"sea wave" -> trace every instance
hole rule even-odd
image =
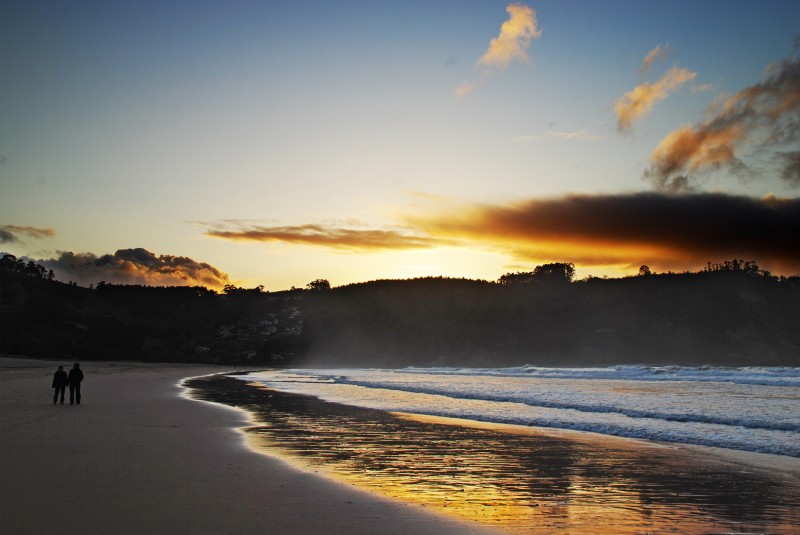
[[[731,431],[729,426],[687,428],[644,427],[599,421],[594,422],[567,420],[559,418],[522,418],[510,416],[493,416],[481,414],[470,419],[494,423],[569,430],[596,433],[627,438],[692,445],[706,446],[796,457],[800,457],[800,447],[795,433],[771,430],[770,436],[759,439],[749,436],[743,436]],[[465,418],[464,414],[453,414],[448,411],[441,411],[433,409],[426,409],[420,414],[439,416]]]
[[[423,373],[433,375],[489,376],[514,377],[535,377],[553,379],[591,380],[596,379],[620,380],[656,381],[727,382],[739,384],[800,387],[800,367],[726,367],[704,366],[699,367],[623,365],[604,367],[566,368],[548,368],[529,365],[499,368],[477,368],[433,367],[429,368],[409,367],[396,370],[397,373]]]
[[[324,400],[370,408],[499,423],[592,432],[638,439],[708,446],[800,457],[800,368],[704,368],[619,366],[604,368],[543,368],[526,366],[514,368],[303,369],[262,372],[243,379],[260,381],[271,388],[318,397]]]
[[[408,384],[399,385],[393,382],[365,381],[338,378],[337,383],[390,390],[400,390],[408,392],[444,396],[459,399],[467,399],[483,401],[518,403],[533,407],[571,410],[588,413],[620,414],[628,417],[678,422],[690,422],[716,424],[749,428],[800,432],[800,422],[766,422],[762,419],[758,420],[739,417],[731,417],[694,413],[679,413],[645,410],[613,405],[558,402],[537,399],[529,394],[524,396],[504,394],[484,394],[473,391],[460,391],[451,388],[419,387]]]

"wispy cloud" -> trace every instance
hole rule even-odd
[[[368,229],[316,224],[306,224],[294,226],[263,226],[255,225],[232,227],[224,227],[217,225],[204,232],[207,236],[235,241],[278,242],[305,245],[320,246],[343,250],[366,251],[389,250],[418,249],[447,244],[447,240],[442,240],[404,230],[368,228]]]
[[[528,6],[521,4],[509,4],[506,8],[510,18],[502,24],[499,35],[491,40],[488,49],[476,62],[476,66],[483,68],[482,74],[486,75],[488,69],[496,69],[505,70],[514,60],[525,63],[530,60],[527,52],[532,40],[541,36],[535,11]],[[455,90],[456,96],[464,96],[474,89],[477,82],[473,80],[467,80]]]
[[[41,239],[54,236],[56,232],[51,228],[39,228],[27,226],[9,225],[0,225],[0,243],[12,243],[20,241],[20,235],[28,236],[28,237],[36,239]]]
[[[576,131],[562,131],[548,130],[542,134],[517,136],[514,140],[522,142],[536,142],[551,139],[573,141],[599,140],[601,137],[590,133],[587,129],[584,129]]]
[[[656,103],[665,99],[684,84],[694,79],[697,74],[682,67],[673,66],[655,83],[644,82],[632,90],[626,93],[616,101],[614,107],[618,122],[617,126],[620,131],[629,130],[634,120],[638,119],[650,112]]]
[[[761,150],[774,150],[784,168],[777,174],[790,185],[797,186],[797,161],[790,152],[781,154],[778,149],[800,142],[800,60],[786,60],[771,69],[768,76],[764,81],[746,88],[709,108],[706,120],[695,126],[684,126],[668,134],[651,154],[651,163],[644,176],[660,191],[688,191],[693,188],[699,174],[709,170],[724,169],[738,173],[749,170],[741,154],[749,143]]]
[[[702,84],[693,85],[691,89],[692,94],[697,94],[714,90],[716,88],[715,84],[706,83]]]
[[[40,264],[52,269],[60,280],[70,280],[87,285],[103,281],[119,284],[167,285],[192,286],[199,285],[218,289],[231,282],[227,274],[209,264],[196,261],[187,257],[168,255],[156,255],[143,248],[117,250],[114,254],[98,256],[88,253],[61,252],[58,258],[38,260]]]
[[[457,97],[461,97],[468,94],[474,89],[475,83],[468,81],[463,82],[454,92]]]
[[[643,61],[643,65],[639,69],[639,74],[646,75],[650,71],[653,65],[657,60],[666,58],[669,55],[670,49],[668,45],[663,46],[658,45],[646,55]]]

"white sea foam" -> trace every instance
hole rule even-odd
[[[507,368],[308,369],[282,370],[256,373],[246,377],[276,389],[319,397],[324,400],[377,409],[463,418],[484,421],[587,431],[651,440],[703,445],[800,457],[800,368],[755,368],[618,366],[603,368],[546,368],[526,366]]]
[[[789,386],[800,387],[800,368],[788,367],[721,367],[707,366],[697,367],[621,365],[617,366],[590,368],[547,368],[532,366],[502,368],[421,368],[409,367],[396,371],[414,373],[418,371],[429,374],[531,377],[573,379],[599,379],[657,381],[730,382],[740,384],[748,384],[772,386]]]

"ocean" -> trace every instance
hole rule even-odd
[[[275,370],[254,373],[241,378],[281,391],[318,397],[322,400],[367,408],[423,415],[451,417],[477,421],[592,432],[608,435],[680,444],[710,446],[744,451],[800,457],[800,368],[750,367],[746,368],[618,366],[594,368],[549,368],[524,366],[508,368],[301,369]]]
[[[192,397],[236,407],[251,415],[245,434],[249,447],[307,470],[373,492],[515,534],[566,533],[652,534],[683,533],[800,533],[800,368],[741,368],[617,366],[598,368],[546,368],[525,366],[512,368],[287,369],[208,376],[184,381]]]

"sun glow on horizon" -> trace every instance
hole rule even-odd
[[[191,8],[168,0],[158,11],[148,4],[98,5],[78,1],[67,12],[52,4],[13,3],[0,21],[0,48],[19,52],[0,60],[6,83],[0,85],[0,251],[50,264],[59,278],[89,285],[104,280],[124,283],[246,285],[280,290],[325,277],[336,285],[379,279],[437,276],[495,280],[504,274],[551,262],[574,262],[579,277],[633,275],[642,263],[658,271],[685,271],[727,258],[754,260],[777,275],[800,273],[800,152],[800,130],[791,127],[800,110],[800,62],[795,44],[800,3],[769,2],[755,12],[747,1],[731,0],[723,11],[712,5],[666,4],[630,9],[610,1],[575,8],[571,4],[494,1],[453,6],[441,3],[356,3],[252,4],[234,12],[204,0]]]

